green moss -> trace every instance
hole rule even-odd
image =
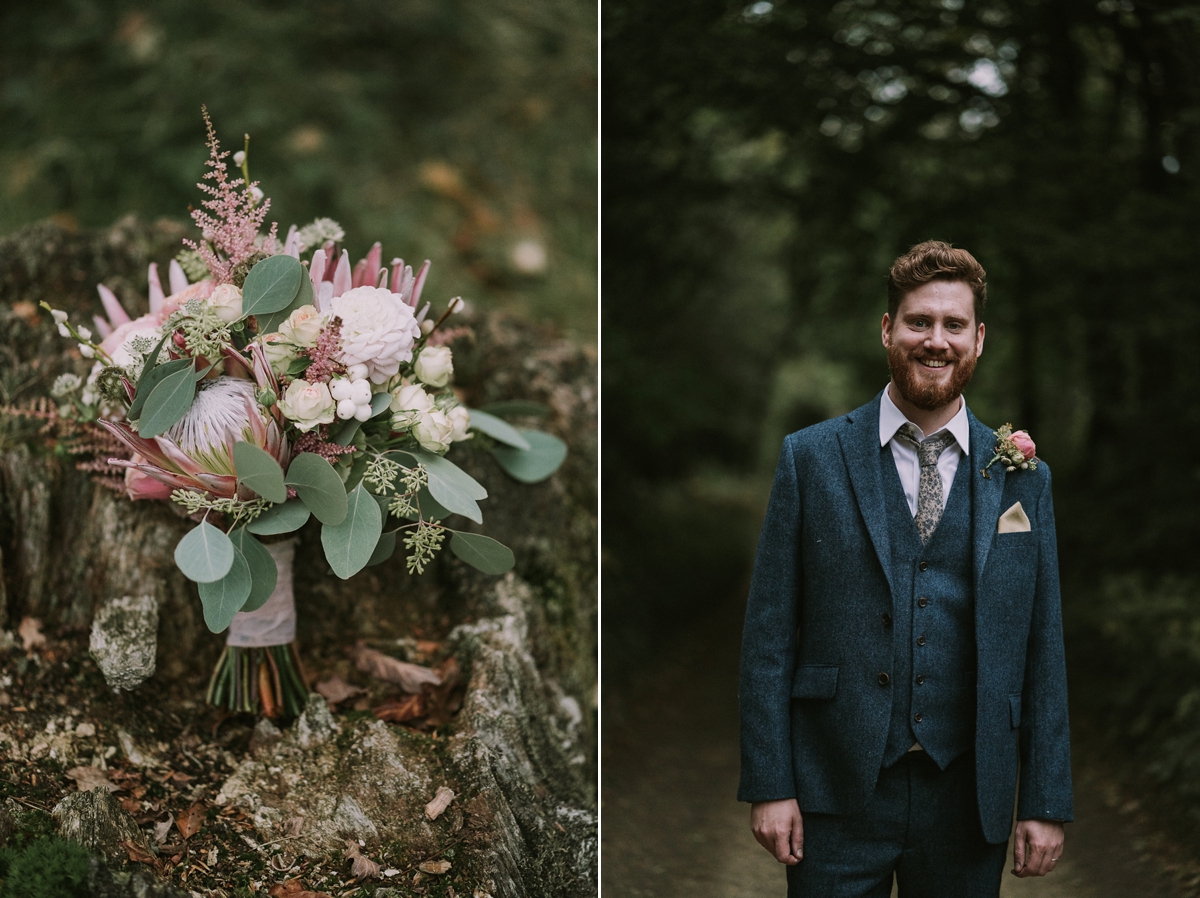
[[[15,852],[10,856],[0,898],[86,898],[88,893],[87,880],[89,857],[86,851],[76,843],[54,837],[35,840],[19,853]]]

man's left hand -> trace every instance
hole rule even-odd
[[[1019,877],[1042,876],[1054,870],[1062,853],[1065,839],[1065,831],[1062,823],[1036,819],[1017,821],[1014,839],[1014,869],[1010,872]]]

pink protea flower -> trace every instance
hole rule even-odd
[[[187,415],[163,435],[149,439],[141,438],[131,426],[123,422],[99,421],[107,430],[131,448],[135,454],[134,460],[109,459],[110,464],[136,471],[172,489],[189,489],[208,493],[217,498],[249,498],[253,495],[243,488],[239,490],[233,460],[233,445],[241,441],[249,442],[265,450],[285,468],[289,459],[289,448],[281,428],[272,417],[260,412],[255,396],[255,382],[233,377],[223,376],[201,382],[194,402]],[[131,498],[162,498],[162,491],[153,489],[141,478],[126,478]]]

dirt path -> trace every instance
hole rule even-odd
[[[655,671],[619,697],[606,697],[602,777],[602,891],[606,898],[782,898],[786,891],[783,870],[750,836],[748,806],[735,801],[738,772],[736,678],[739,608],[721,610],[655,666]],[[1179,865],[1164,862],[1163,857],[1179,859],[1128,796],[1123,796],[1096,769],[1081,765],[1076,751],[1076,822],[1068,827],[1066,851],[1055,875],[1035,880],[1005,876],[1001,898],[1192,898],[1200,894],[1200,877],[1190,868],[1180,883]]]

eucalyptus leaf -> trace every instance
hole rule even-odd
[[[176,370],[162,379],[153,389],[147,398],[137,425],[138,433],[143,438],[150,438],[160,435],[184,418],[191,406],[196,392],[196,384],[191,360],[187,360],[187,366]]]
[[[244,441],[234,443],[233,458],[238,481],[262,497],[273,503],[281,504],[287,501],[287,492],[284,480],[284,472],[276,460],[268,453],[254,444]]]
[[[373,395],[371,401],[371,418],[377,417],[380,413],[389,408],[393,398],[391,393],[387,392],[380,392]]]
[[[347,497],[348,509],[343,521],[336,525],[326,525],[322,528],[321,539],[327,560],[336,575],[342,579],[348,579],[367,565],[373,555],[382,531],[382,522],[379,505],[361,482]]]
[[[508,446],[496,446],[492,448],[492,454],[503,469],[516,480],[526,483],[536,483],[548,478],[560,467],[567,454],[567,446],[563,441],[552,435],[539,431],[527,430],[522,432],[531,445],[531,449],[527,451]]]
[[[301,453],[292,460],[285,477],[285,483],[295,489],[299,497],[318,520],[327,525],[341,524],[347,513],[347,500],[345,488],[341,479],[331,465],[322,457],[314,453]]]
[[[272,556],[263,544],[247,533],[245,528],[238,528],[229,535],[236,549],[246,561],[252,582],[251,592],[240,610],[244,612],[255,611],[265,604],[273,592],[277,583],[278,569]]]
[[[373,553],[367,563],[367,567],[373,566],[382,563],[390,558],[394,554],[397,543],[397,535],[395,531],[382,533]]]
[[[234,616],[246,603],[251,594],[253,583],[249,566],[244,556],[235,550],[231,567],[228,573],[217,581],[200,583],[198,588],[203,607],[204,621],[212,633],[220,633],[228,628]]]
[[[391,454],[405,456],[425,466],[427,474],[428,491],[437,502],[450,512],[461,514],[478,523],[482,523],[482,514],[475,500],[487,497],[486,489],[454,464],[435,454],[420,449],[410,450],[399,450]]]
[[[452,535],[450,548],[454,555],[484,573],[495,575],[502,574],[512,569],[515,564],[515,559],[510,549],[492,538],[483,535],[458,531],[451,531]]]
[[[295,311],[305,305],[313,304],[313,294],[311,282],[306,271],[302,274],[300,286],[295,298],[284,308],[275,312],[265,313],[257,316],[259,335],[277,331],[282,323]]]
[[[330,438],[330,442],[342,446],[348,446],[363,423],[355,419],[351,418],[343,423],[342,427]]]
[[[500,418],[482,411],[473,409],[468,409],[470,417],[470,429],[483,433],[504,444],[523,450],[531,449],[530,443],[519,431]]]
[[[210,371],[212,371],[218,363],[214,362],[209,364],[206,368],[193,374],[194,381],[198,383],[206,377]]]
[[[444,507],[433,498],[427,487],[423,487],[418,494],[418,499],[421,515],[426,521],[443,521],[453,513]]]
[[[268,508],[245,528],[250,532],[261,535],[275,535],[293,532],[303,526],[312,515],[301,499],[295,498]]]
[[[140,416],[147,398],[156,386],[166,377],[180,370],[193,366],[193,359],[182,359],[172,360],[156,367],[149,373],[144,373],[140,379],[134,399],[126,414],[128,420],[137,420]]]
[[[259,262],[251,269],[243,285],[242,300],[242,317],[280,311],[289,306],[299,291],[304,270],[299,261],[289,255],[283,254],[269,257]]]
[[[183,537],[175,549],[174,556],[176,564],[185,576],[198,583],[214,582],[225,576],[232,566],[235,553],[233,543],[223,532],[204,521]]]

